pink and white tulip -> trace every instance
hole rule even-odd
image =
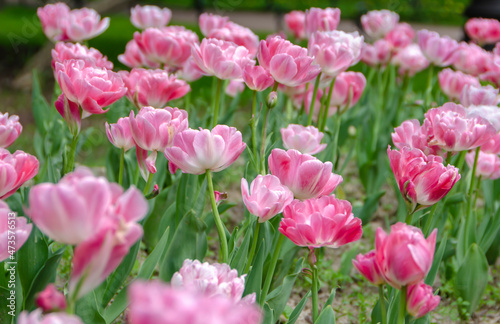
[[[281,133],[282,137],[283,145],[285,149],[293,149],[298,151],[303,154],[308,154],[313,155],[318,153],[322,151],[326,148],[327,144],[321,144],[321,141],[324,135],[323,133],[319,131],[316,127],[312,126],[304,126],[296,124],[290,124],[285,128],[281,128]]]
[[[209,37],[208,36],[212,31],[213,30],[223,28],[229,21],[229,17],[222,16],[211,14],[213,13],[205,13],[207,12],[203,13],[199,16],[199,26],[202,33],[205,37]]]
[[[382,38],[395,27],[399,21],[399,15],[395,12],[388,10],[375,10],[369,11],[365,14],[361,16],[361,23],[365,32],[369,36],[374,39],[378,39]]]
[[[362,73],[358,72],[341,72],[337,77],[335,81],[331,99],[330,105],[338,107],[338,111],[342,112],[349,108],[353,107],[359,100],[365,88],[366,84],[366,78]]]
[[[479,44],[493,44],[500,41],[500,22],[496,19],[474,18],[470,18],[466,23],[464,27],[465,31],[470,38]]]
[[[69,324],[84,324],[82,320],[78,316],[65,313],[61,312],[51,313],[45,314],[47,315],[42,315],[42,309],[38,308],[30,313],[28,311],[24,311],[19,314],[18,324],[62,324],[60,323]]]
[[[302,11],[295,10],[288,13],[284,15],[284,20],[286,28],[292,33],[297,40],[302,40],[306,39],[305,24],[305,20],[306,14]]]
[[[427,285],[423,282],[421,282],[414,285],[408,286],[407,297],[407,310],[409,314],[415,318],[420,318],[427,314],[436,308],[439,304],[441,297],[433,294],[433,290],[431,286]]]
[[[251,58],[254,58],[258,50],[259,44],[259,37],[248,28],[242,26],[232,22],[228,22],[221,28],[212,29],[206,38],[213,38],[226,41],[232,42],[239,46],[243,46],[247,49],[249,53]]]
[[[429,61],[423,54],[420,48],[417,44],[411,44],[406,47],[398,51],[398,53],[392,58],[392,63],[400,67],[399,68],[398,73],[401,75],[405,75],[412,76],[421,71],[426,69],[429,65]]]
[[[61,42],[57,42],[55,48],[51,50],[52,60],[52,66],[55,67],[55,62],[62,63],[67,60],[74,59],[78,59],[89,60],[93,62],[96,67],[109,69],[113,69],[113,63],[106,58],[108,57],[105,56],[95,48],[88,48],[87,46],[77,43]]]
[[[418,40],[418,44],[422,52],[432,64],[443,67],[447,66],[453,63],[453,55],[457,49],[459,45],[456,41],[446,36],[441,37],[438,33],[431,31],[425,30],[418,31],[417,36]]]
[[[313,7],[306,11],[305,18],[305,26],[306,34],[309,38],[315,31],[332,31],[336,29],[340,21],[340,17],[341,13],[340,9],[336,8],[327,8],[323,9]]]
[[[159,68],[161,63],[154,62],[147,59],[143,52],[139,48],[135,40],[133,39],[126,44],[125,53],[118,56],[118,60],[125,65],[131,68],[147,67],[150,68]]]
[[[230,97],[234,98],[239,94],[243,92],[245,88],[245,84],[243,81],[237,80],[230,80],[228,84],[225,89],[225,94],[229,96]]]
[[[0,148],[0,199],[5,199],[13,194],[27,181],[35,177],[39,169],[39,163],[36,157],[19,150],[12,154],[8,151],[6,149]]]
[[[475,77],[471,75],[465,74],[459,71],[454,71],[450,68],[446,68],[438,73],[438,78],[439,84],[443,92],[452,100],[459,100],[463,89],[466,85],[470,85],[478,87],[480,86],[479,80]]]
[[[454,68],[465,73],[475,76],[482,74],[490,70],[492,55],[480,47],[474,44],[468,44],[462,41],[454,54],[452,59]]]
[[[118,118],[118,120],[116,123],[112,124],[105,123],[106,131],[107,136],[110,142],[116,147],[127,151],[135,146],[135,142],[132,135],[130,128],[129,117]]]
[[[32,230],[32,224],[28,224],[26,217],[17,217],[16,213],[12,212],[7,204],[2,200],[0,200],[0,262],[1,262],[7,259],[15,252],[19,250],[29,237]],[[9,244],[14,236],[15,245]],[[13,246],[14,250],[11,249]]]
[[[69,15],[70,9],[65,3],[59,2],[54,4],[48,4],[43,7],[39,7],[37,10],[37,14],[40,20],[42,27],[44,33],[48,39],[54,42],[59,41],[64,41],[69,40],[65,32],[66,22],[67,16]]]
[[[500,133],[497,133],[497,134],[488,140],[485,144],[481,145],[481,151],[487,153],[500,154]]]
[[[418,120],[413,119],[411,120],[406,120],[399,126],[394,129],[394,133],[391,134],[392,140],[394,144],[398,149],[402,149],[404,147],[408,147],[411,149],[418,149],[422,151],[425,155],[436,155],[443,156],[444,154],[443,150],[439,146],[435,145],[429,145],[428,140],[429,135],[426,130],[426,129],[421,126]]]
[[[110,19],[107,17],[101,20],[100,15],[95,10],[88,8],[77,9],[71,10],[67,16],[64,30],[68,39],[75,42],[79,42],[93,38],[101,34],[109,27]]]
[[[385,35],[384,39],[390,43],[394,53],[406,47],[412,43],[415,36],[415,32],[411,26],[407,23],[398,23],[394,28]]]
[[[468,84],[464,86],[460,95],[460,103],[465,107],[483,105],[497,106],[500,100],[499,97],[499,90],[495,88],[490,85],[484,86],[470,85]]]
[[[177,71],[176,74],[177,77],[188,82],[193,82],[199,79],[204,75],[194,60],[192,56],[183,64],[182,68]]]
[[[391,56],[391,47],[390,43],[383,39],[381,39],[376,41],[373,45],[364,42],[363,46],[361,60],[368,65],[377,67],[380,66],[386,66],[390,60]]]
[[[36,295],[36,302],[37,306],[41,308],[46,312],[62,310],[65,310],[67,305],[65,297],[63,293],[58,290],[54,284],[49,283],[44,290]]]
[[[482,151],[479,151],[479,155],[478,157],[475,176],[480,177],[484,179],[490,179],[494,180],[500,178],[500,158],[498,154],[490,153],[486,153]],[[475,151],[470,151],[472,152],[467,153],[465,157],[466,162],[470,169],[472,170],[475,158]]]
[[[15,115],[11,115],[10,118],[8,113],[4,114],[0,113],[0,148],[7,148],[18,138],[21,133],[23,128],[19,120],[19,116]]]
[[[243,73],[243,79],[246,85],[252,90],[260,92],[268,88],[274,84],[274,80],[270,73],[265,69],[261,66],[251,66],[249,65],[244,68]]]
[[[373,284],[377,286],[386,283],[380,271],[380,269],[377,263],[376,256],[376,252],[377,251],[373,250],[365,254],[358,254],[355,259],[351,260],[354,266],[365,278]]]
[[[136,27],[140,29],[146,29],[152,27],[160,28],[165,26],[169,23],[172,16],[171,10],[167,8],[161,8],[157,6],[149,5],[142,6],[138,5],[130,9],[130,19],[132,24]]]

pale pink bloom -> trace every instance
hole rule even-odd
[[[376,41],[373,45],[364,42],[363,46],[361,60],[365,63],[371,66],[386,66],[389,61],[391,57],[391,45],[385,39],[381,39]]]
[[[189,85],[185,81],[177,79],[174,75],[170,75],[167,71],[159,69],[153,70],[139,68],[135,68],[130,71],[118,71],[127,89],[126,97],[139,108],[146,106],[151,106],[157,108],[162,108],[166,106],[169,101],[183,97],[187,93],[191,90]]]
[[[486,105],[497,106],[499,102],[499,90],[495,88],[490,85],[484,86],[480,86],[468,84],[464,86],[460,95],[460,103],[465,107],[481,105]]]
[[[389,235],[381,228],[377,228],[375,242],[376,260],[382,274],[387,283],[398,290],[403,286],[415,284],[425,278],[432,265],[434,256],[437,232],[435,228],[426,240],[419,228],[399,222],[391,226],[391,231]]]
[[[473,149],[484,144],[498,132],[488,120],[478,115],[470,115],[467,109],[460,105],[452,103],[445,103],[442,107],[430,109],[425,115],[423,126],[429,135],[429,145],[439,145],[443,150],[451,152],[458,152]]]
[[[378,265],[376,259],[376,251],[372,250],[364,255],[362,254],[358,254],[355,259],[352,260],[354,267],[370,282],[375,285],[380,285],[386,283],[381,273]]]
[[[238,46],[231,42],[215,39],[209,39],[205,38],[202,41],[200,46],[195,45],[192,50],[192,55],[194,60],[202,72],[206,75],[215,76],[220,79],[228,79],[233,80],[235,79],[242,80],[243,69],[248,65],[254,65],[255,61],[251,59],[248,49],[242,46]]]
[[[346,33],[342,31],[333,31],[331,32],[316,32],[310,36],[308,47],[308,52],[311,57],[314,57],[314,63],[319,64],[322,73],[329,76],[334,77],[348,68],[356,64],[361,58],[363,43],[363,36],[359,36],[358,32]]]
[[[261,66],[249,66],[244,67],[243,74],[243,79],[246,85],[252,90],[258,91],[262,91],[266,89],[274,84],[274,80],[270,73],[265,69]]]
[[[298,40],[302,40],[306,39],[305,24],[305,19],[306,15],[304,11],[294,10],[284,15],[284,19],[285,25],[289,31],[293,33],[294,37]]]
[[[166,26],[170,21],[172,14],[171,10],[167,8],[161,8],[157,6],[151,5],[139,6],[141,5],[137,5],[130,10],[130,19],[132,24],[136,27],[140,29],[144,29],[152,27],[160,28]]]
[[[32,224],[28,224],[26,217],[17,217],[16,213],[12,212],[7,204],[2,200],[0,200],[0,262],[1,262],[9,258],[13,253],[18,251],[26,241],[30,235],[32,228]],[[7,244],[13,241],[14,238],[15,245]],[[14,247],[14,251],[10,249]],[[0,170],[1,172],[1,165]]]
[[[71,59],[61,63],[55,62],[55,73],[62,92],[68,100],[78,104],[84,111],[84,115],[105,113],[107,110],[102,109],[118,100],[126,94],[126,89],[122,80],[118,74],[104,68],[89,66],[87,61],[81,60],[75,60]]]
[[[181,69],[180,69],[176,72],[176,76],[183,80],[187,81],[188,82],[193,82],[199,79],[204,75],[194,60],[192,56],[190,56],[183,65]]]
[[[323,133],[319,131],[316,127],[312,126],[305,126],[294,124],[290,124],[285,128],[281,128],[281,133],[282,137],[283,145],[285,149],[294,149],[304,154],[308,154],[313,155],[318,153],[322,151],[326,148],[327,144],[321,144],[321,141],[324,135]]]
[[[237,80],[230,80],[228,84],[225,89],[225,94],[233,98],[244,91],[245,87],[245,83],[243,81]]]
[[[66,309],[67,304],[66,299],[63,293],[58,290],[54,284],[49,283],[44,290],[36,295],[36,302],[37,306],[41,308],[46,312],[53,311],[62,310]]]
[[[398,51],[392,60],[392,64],[399,66],[398,74],[412,76],[421,71],[426,69],[429,65],[429,61],[423,54],[420,48],[417,44],[411,44]]]
[[[418,149],[422,151],[425,155],[436,155],[443,156],[444,154],[443,150],[439,146],[435,145],[429,145],[428,141],[430,135],[427,133],[425,128],[421,127],[420,123],[416,118],[411,120],[406,120],[399,126],[394,129],[394,133],[391,134],[392,140],[395,146],[399,149],[401,149],[406,146],[412,149]]]
[[[30,313],[28,311],[24,311],[19,314],[18,324],[80,324],[84,324],[82,320],[78,316],[65,313],[61,312],[53,313],[49,313],[45,315],[42,315],[42,309],[38,308]]]
[[[478,117],[483,119],[490,123],[495,129],[497,133],[500,132],[500,110],[498,106],[494,105],[480,105],[476,106],[468,106],[467,111],[468,117],[471,118]]]
[[[23,128],[19,121],[19,116],[15,115],[9,116],[8,112],[4,114],[0,113],[0,148],[6,148],[12,144],[19,136]]]
[[[479,80],[475,77],[471,75],[466,74],[459,71],[454,71],[450,68],[446,68],[438,73],[438,78],[439,84],[443,92],[452,100],[459,100],[463,88],[467,85],[480,86]]]
[[[141,67],[156,68],[160,67],[161,64],[157,62],[153,62],[146,58],[146,57],[139,48],[135,40],[133,39],[128,42],[126,46],[125,53],[118,56],[118,60],[125,65],[131,68],[137,68]]]
[[[287,186],[294,194],[294,198],[302,200],[319,197],[325,195],[329,195],[344,179],[339,175],[332,173],[333,166],[331,162],[322,162],[318,159],[308,154],[302,154],[298,151],[292,149],[287,151],[279,149],[273,149],[268,159],[270,173],[278,177],[283,185]]]
[[[500,158],[498,154],[486,153],[480,150],[478,158],[475,176],[477,177],[481,177],[484,179],[490,179],[494,180],[500,178]],[[470,151],[472,152],[467,153],[465,159],[470,169],[472,170],[474,162],[475,156],[475,151]]]
[[[492,56],[491,54],[475,44],[470,44],[463,42],[461,42],[458,47],[453,56],[453,67],[458,70],[471,75],[477,76],[488,71],[491,64]]]
[[[417,36],[418,40],[418,44],[423,53],[432,64],[443,67],[449,65],[453,63],[453,55],[458,47],[458,43],[454,40],[446,36],[441,37],[438,33],[431,31],[425,30],[418,31]]]
[[[500,84],[500,56],[494,55],[490,61],[488,65],[488,70],[484,73],[478,76],[482,80],[487,81],[492,83],[498,88]]]
[[[412,204],[412,210],[423,208],[433,205],[443,198],[460,178],[459,170],[452,165],[444,166],[442,157],[433,155],[426,156],[420,149],[413,149],[407,146],[402,147],[399,151],[395,150],[391,150],[389,145],[387,152],[389,157],[390,166],[402,195],[408,202]]]
[[[118,120],[116,123],[112,124],[105,123],[106,131],[107,136],[110,142],[116,147],[127,151],[135,146],[135,142],[132,135],[130,128],[129,117],[118,118]]]
[[[44,33],[48,39],[54,42],[59,41],[64,41],[68,40],[65,30],[67,17],[69,15],[70,9],[65,3],[59,2],[54,4],[48,4],[43,7],[39,7],[37,10],[37,14],[40,20],[42,27]]]
[[[399,15],[395,12],[388,10],[384,9],[382,10],[375,10],[369,11],[365,14],[361,16],[361,23],[365,32],[369,36],[374,39],[378,39],[382,38],[389,32],[396,27],[399,21]]]
[[[82,8],[71,10],[67,16],[67,19],[65,25],[65,32],[69,40],[76,42],[80,42],[86,40],[91,39],[101,34],[109,27],[110,20],[109,16],[101,20],[100,15],[95,10],[88,8]]]
[[[232,22],[228,22],[221,28],[212,29],[206,38],[213,38],[221,40],[228,41],[235,43],[236,45],[245,47],[248,51],[251,58],[254,58],[258,50],[259,44],[259,39],[257,35],[253,33],[250,29],[237,24]]]
[[[493,44],[500,41],[500,22],[496,19],[474,18],[470,18],[466,23],[464,27],[465,31],[470,38],[479,44]]]
[[[341,72],[337,77],[335,81],[331,99],[330,104],[332,106],[336,106],[342,112],[346,109],[354,106],[359,100],[365,88],[366,84],[366,78],[362,73],[358,72]]]
[[[481,151],[487,153],[500,154],[500,133],[497,133],[497,134],[489,139],[486,143],[481,146]]]
[[[204,129],[197,130],[189,129],[176,135],[172,147],[167,147],[164,152],[166,157],[170,162],[169,169],[173,174],[179,167],[184,173],[197,174],[202,174],[209,170],[217,172],[227,168],[238,158],[247,145],[242,140],[242,135],[236,128],[223,125],[217,125],[212,130]]]
[[[243,200],[245,205],[251,214],[257,216],[260,223],[265,222],[283,211],[284,207],[292,202],[293,198],[293,193],[286,186],[282,185],[277,177],[268,174],[264,176],[258,175],[252,182],[249,189],[247,180],[242,177],[241,184],[241,188]]]
[[[19,150],[12,154],[8,151],[6,149],[0,148],[0,199],[5,199],[13,194],[27,181],[35,177],[39,169],[39,163],[36,157]]]
[[[173,287],[165,283],[159,281],[143,282],[137,281],[132,284],[128,291],[128,299],[130,303],[129,310],[128,320],[130,324],[260,324],[262,319],[261,311],[254,305],[250,305],[243,303],[236,304],[225,296],[211,296],[199,293],[196,289],[190,289],[186,287]]]
[[[338,199],[333,195],[308,199],[304,201],[294,200],[290,205],[286,206],[283,213],[283,217],[280,223],[279,231],[297,245],[309,247],[310,249],[322,247],[338,248],[343,245],[359,240],[362,235],[362,224],[361,220],[352,214],[352,206],[348,201]]]
[[[340,9],[336,8],[326,8],[324,9],[312,7],[306,11],[305,18],[305,26],[306,34],[309,38],[315,31],[332,31],[336,29],[340,21],[340,17],[341,13]]]
[[[500,56],[500,41],[498,44],[497,42],[493,50],[492,51],[493,55],[497,57]]]
[[[411,44],[415,36],[415,32],[411,26],[407,23],[398,23],[394,28],[385,35],[384,39],[388,41],[391,45],[394,51],[396,52],[402,49]]]
[[[213,13],[207,13],[205,12],[199,16],[199,26],[201,31],[203,35],[207,37],[209,35],[212,30],[222,28],[229,22],[229,17],[222,16],[211,14]]]
[[[261,40],[259,51],[257,55],[259,63],[264,69],[268,70],[276,81],[288,86],[296,86],[307,83],[315,78],[321,70],[319,66],[313,63],[313,58],[307,55],[307,49],[295,45],[288,41],[278,36],[265,40]]]
[[[108,57],[105,56],[95,48],[90,48],[90,49],[86,46],[78,43],[62,42],[57,42],[54,49],[53,48],[51,52],[52,56],[52,66],[55,67],[55,62],[63,63],[64,61],[72,59],[81,59],[94,62],[95,66],[100,68],[113,69],[113,63],[106,58]]]
[[[427,285],[422,281],[414,285],[408,286],[407,297],[407,310],[409,314],[415,318],[419,318],[425,315],[435,309],[439,304],[441,297],[433,294],[433,290],[431,286]]]

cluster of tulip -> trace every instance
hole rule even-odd
[[[311,290],[290,314],[289,323],[294,323],[311,295],[313,323],[331,322],[335,316],[331,304],[320,308],[318,294],[320,288],[318,248],[336,248],[359,240],[378,200],[367,199],[362,210],[353,208],[350,202],[331,194],[344,180],[340,174],[351,157],[352,149],[339,169],[346,125],[358,127],[355,106],[362,98],[375,74],[379,77],[377,102],[359,114],[374,117],[370,139],[356,138],[357,158],[366,192],[374,188],[372,160],[379,161],[380,145],[386,161],[382,114],[387,113],[387,125],[399,125],[401,116],[412,115],[403,109],[412,76],[430,67],[423,103],[423,123],[417,118],[403,121],[391,134],[395,149],[387,148],[389,163],[407,209],[387,234],[381,227],[376,230],[375,249],[352,260],[354,267],[379,290],[380,323],[399,323],[424,317],[438,306],[441,297],[434,295],[432,285],[447,245],[447,234],[438,239],[437,233],[445,231],[448,213],[457,224],[450,233],[458,233],[456,248],[457,278],[463,273],[483,275],[457,283],[457,294],[467,301],[470,313],[476,309],[483,292],[485,253],[499,234],[500,214],[497,204],[486,201],[488,211],[477,231],[476,201],[481,180],[500,178],[500,119],[497,87],[481,85],[480,80],[500,85],[500,42],[491,54],[478,46],[500,41],[500,24],[497,20],[470,19],[465,31],[478,45],[458,42],[425,29],[416,33],[408,23],[400,23],[398,14],[387,10],[371,11],[360,17],[365,34],[375,43],[365,43],[363,35],[336,30],[340,20],[340,9],[332,8],[295,11],[285,15],[285,23],[297,43],[307,40],[307,48],[293,43],[283,33],[260,40],[252,31],[221,16],[205,13],[199,16],[201,43],[196,33],[181,26],[168,26],[172,11],[152,6],[137,6],[131,10],[131,23],[138,28],[118,60],[132,70],[113,72],[113,64],[97,50],[78,43],[103,33],[110,23],[91,8],[72,10],[60,2],[37,9],[45,35],[56,43],[52,53],[53,72],[59,86],[55,107],[69,128],[62,144],[60,170],[52,162],[49,144],[39,151],[49,180],[17,191],[24,183],[38,175],[39,163],[35,157],[20,151],[11,154],[7,149],[23,130],[17,116],[0,115],[0,237],[15,230],[18,259],[38,253],[37,240],[43,242],[44,253],[34,274],[21,276],[23,308],[17,323],[110,323],[125,311],[129,324],[210,323],[274,323],[281,317],[299,273],[311,277]],[[125,112],[104,124],[115,158],[108,164],[107,177],[95,176],[89,168],[74,165],[81,138],[83,118],[107,112],[111,104]],[[241,197],[248,212],[241,224],[230,233],[221,217],[227,194],[214,190],[213,174],[229,167],[244,154],[249,159],[241,182]],[[247,146],[237,128],[217,123],[232,112],[224,110],[224,93],[237,99],[247,86],[253,93]],[[213,76],[212,107],[190,107],[191,84],[204,76]],[[64,294],[54,286],[55,272],[65,250],[70,250],[71,274]],[[202,263],[207,251],[207,231],[212,224],[217,228],[220,263]],[[431,109],[442,99],[434,87],[435,67],[454,67],[441,70],[437,77],[443,93],[452,101]],[[137,272],[132,271],[143,238],[149,254]],[[396,69],[404,88],[395,106],[388,103],[396,84]],[[10,203],[29,217],[16,217],[14,228],[8,220]],[[471,170],[468,188],[460,182],[465,161]],[[304,268],[305,258],[293,259],[302,247],[307,247],[309,268]],[[1,241],[0,262],[14,254]],[[457,204],[466,201],[465,213],[449,212]],[[204,213],[205,190],[210,198],[211,213]],[[365,63],[362,72],[346,71],[361,61]],[[47,129],[40,130],[48,143],[56,140]],[[169,107],[183,98],[185,109]],[[273,144],[272,139],[278,127],[282,136]],[[274,112],[284,105],[285,118]]]

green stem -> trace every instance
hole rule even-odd
[[[427,86],[425,94],[424,109],[424,110],[428,110],[432,98],[431,97],[433,85],[433,78],[434,70],[434,66],[431,64],[429,67],[429,71],[428,75]]]
[[[445,163],[446,163],[445,166],[449,165],[450,163],[451,165],[452,153],[453,152],[447,152],[446,160]]]
[[[215,195],[213,185],[212,174],[210,170],[207,170],[206,173],[209,194],[214,218],[218,233],[219,237],[220,246],[220,250],[219,259],[221,263],[228,263],[228,247],[225,232],[224,226],[220,217],[215,199]]]
[[[434,218],[435,212],[437,209],[439,201],[438,203],[434,204],[431,210],[429,215],[428,215],[424,229],[424,233],[427,237],[429,235],[430,231],[433,227],[435,222]]]
[[[266,174],[265,159],[266,138],[267,124],[270,109],[266,107],[263,124],[262,125],[261,149],[260,159],[261,169],[261,174],[264,175]]]
[[[482,178],[483,177],[479,176],[477,182],[477,184],[474,195],[475,196],[473,204],[473,209],[475,209],[476,204],[478,196],[478,191],[479,193]]]
[[[472,215],[474,199],[474,195],[476,172],[478,159],[480,148],[479,146],[475,152],[475,156],[472,170],[468,194],[467,208],[466,217],[466,223],[465,228],[467,233],[465,237],[466,246],[469,247],[475,240],[475,235],[476,227],[474,223],[473,225],[474,220]]]
[[[139,165],[137,165],[136,170],[134,176],[133,185],[134,183],[136,187],[138,187],[140,176],[140,169]]]
[[[147,195],[149,192],[153,179],[154,173],[149,172],[148,179],[145,186],[143,191],[144,195]]]
[[[381,311],[382,320],[382,324],[386,324],[387,322],[387,312],[385,304],[384,287],[384,285],[382,284],[378,286],[379,296],[379,303]]]
[[[261,223],[260,223],[258,219],[257,220],[253,236],[253,239],[251,249],[249,255],[247,259],[247,265],[246,265],[244,273],[248,273],[249,270],[252,263],[256,248],[258,240],[259,235],[259,231]]]
[[[262,292],[260,302],[260,306],[263,306],[268,293],[270,288],[277,262],[280,252],[282,245],[283,245],[285,236],[280,233],[278,233],[279,237],[276,245],[274,250],[270,266],[266,276],[266,278]]]
[[[75,134],[77,135],[74,135],[72,141],[70,145],[70,149],[67,162],[64,170],[64,174],[66,174],[73,171],[74,167],[74,162],[75,158],[76,148],[78,141],[79,134]]]
[[[123,179],[124,163],[124,155],[125,151],[123,147],[121,150],[120,161],[119,171],[118,180],[120,187],[123,183]]]
[[[277,90],[279,86],[279,82],[277,81],[276,80],[273,86],[272,91],[273,92],[277,91]]]
[[[223,81],[221,79],[217,79],[217,83],[215,97],[214,105],[213,109],[212,122],[212,128],[214,128],[217,124],[218,115],[219,109],[220,103],[219,105]]]
[[[397,324],[404,324],[405,322],[406,308],[407,290],[407,286],[403,286],[401,289],[400,303],[399,307],[398,318]]]
[[[189,114],[191,103],[191,91],[190,91],[185,95],[184,100],[185,109]]]
[[[312,98],[309,109],[308,119],[307,122],[307,126],[312,125],[312,121],[314,110],[314,106],[316,99],[319,86],[321,77],[321,72],[320,72],[317,77],[315,83]]]
[[[253,92],[252,113],[252,117],[250,121],[252,141],[252,151],[253,149],[254,158],[257,158],[257,139],[256,141],[257,135],[257,124],[256,115],[257,95],[257,91],[254,90]]]
[[[332,163],[334,163],[335,167],[337,164],[337,158],[338,160],[340,154],[338,154],[338,143],[340,130],[341,120],[341,115],[337,113],[334,116],[334,124],[332,145],[333,147],[333,152]],[[334,171],[336,171],[336,167],[335,169]]]
[[[330,107],[331,99],[336,78],[333,78],[330,84],[329,90],[326,102],[324,104],[325,108],[324,109],[322,119],[320,115],[319,118],[318,125],[320,131],[323,132],[326,125],[326,123],[328,116],[329,109]],[[340,116],[340,111],[338,110],[336,114]]]
[[[319,282],[318,277],[318,270],[316,266],[317,265],[312,265],[313,274],[311,292],[312,292],[312,296],[313,316],[313,322],[314,324],[317,320],[319,314],[318,307],[318,286]]]
[[[416,207],[413,211],[409,211],[406,218],[405,223],[409,225],[411,225],[412,221],[413,215],[415,212]]]

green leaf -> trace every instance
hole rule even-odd
[[[246,232],[245,236],[240,246],[234,256],[230,261],[231,268],[237,270],[239,274],[243,273],[246,262],[251,262],[251,260],[247,260],[249,249],[250,244],[252,237],[253,231],[249,229]]]
[[[349,276],[350,273],[353,265],[352,262],[358,252],[358,247],[356,244],[355,246],[345,253],[342,254],[341,259],[339,271],[339,273],[345,276]]]
[[[52,118],[52,110],[42,94],[39,82],[38,74],[36,70],[33,70],[32,91],[32,105],[33,115],[35,122],[36,127],[42,136],[46,134],[47,130],[47,125],[51,122]]]
[[[259,246],[253,266],[248,275],[246,279],[245,290],[243,295],[245,296],[252,293],[256,292],[256,302],[259,303],[260,301],[261,287],[262,289],[263,268],[264,262],[267,254],[265,253],[266,249],[266,245],[263,239],[262,242]]]
[[[308,292],[301,300],[294,309],[290,315],[288,320],[287,324],[294,324],[297,320],[299,316],[303,310],[311,294],[311,291],[308,291]]]
[[[432,266],[426,278],[425,279],[425,283],[428,285],[432,286],[434,282],[441,262],[446,248],[447,240],[447,233],[445,233],[443,238],[440,243],[436,253],[435,254]]]
[[[335,314],[331,305],[329,305],[324,308],[319,316],[316,321],[315,324],[335,324]]]
[[[365,199],[362,208],[353,209],[353,214],[362,220],[362,224],[365,225],[370,221],[378,207],[379,201],[385,194],[385,191],[381,191],[368,195]]]
[[[324,305],[333,305],[333,301],[335,297],[336,293],[336,288],[333,288],[331,291],[329,298],[327,300]]]
[[[75,308],[75,313],[81,318],[84,323],[89,324],[106,324],[106,322],[99,311],[98,303],[94,290],[81,298],[77,302]]]

